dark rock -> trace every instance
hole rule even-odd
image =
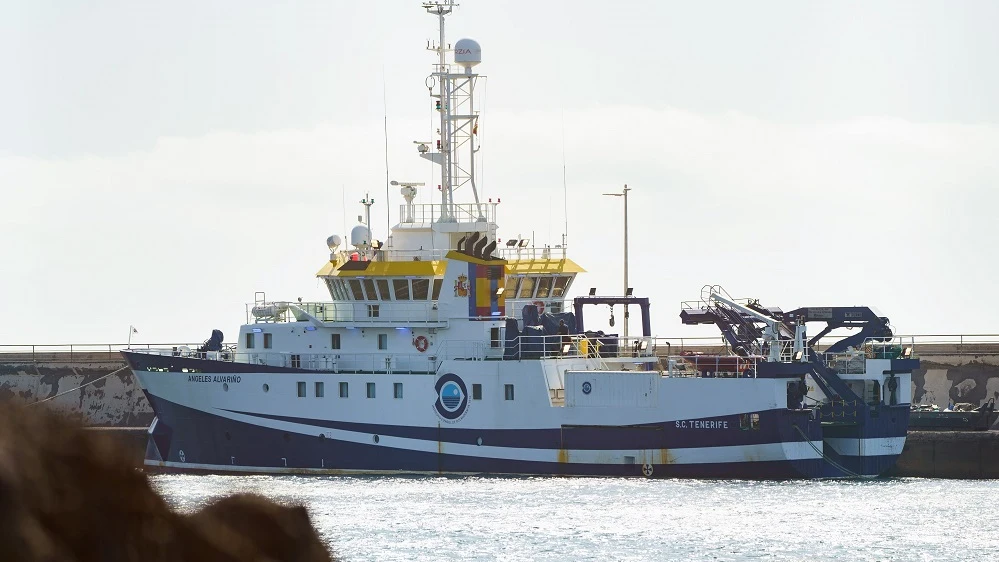
[[[328,561],[332,558],[315,531],[304,508],[283,506],[261,497],[243,495],[222,499],[189,516],[173,512],[152,488],[129,451],[103,432],[89,431],[43,408],[21,407],[8,403],[0,405],[0,560],[68,562],[197,561]]]

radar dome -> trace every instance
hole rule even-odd
[[[350,242],[352,246],[359,247],[365,247],[370,245],[371,238],[369,229],[364,225],[357,225],[351,230],[350,237]]]
[[[342,244],[342,240],[340,236],[335,234],[327,238],[327,245],[331,252],[336,252],[337,248]]]
[[[466,38],[458,40],[454,46],[454,57],[455,63],[469,70],[481,62],[481,47],[476,41]]]

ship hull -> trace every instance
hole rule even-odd
[[[894,464],[901,447],[880,450],[866,444],[887,438],[895,445],[905,435],[880,434],[858,438],[873,454],[854,458],[836,453],[812,411],[777,407],[786,381],[760,379],[670,379],[654,374],[656,402],[646,406],[588,407],[583,403],[556,406],[548,401],[547,387],[543,387],[545,402],[526,400],[515,411],[503,411],[511,403],[499,400],[493,409],[484,400],[455,421],[436,416],[433,391],[436,374],[393,376],[384,373],[250,372],[254,366],[186,359],[180,372],[170,372],[168,367],[135,371],[157,416],[151,427],[145,463],[149,470],[176,472],[307,474],[466,474],[773,479],[879,476]],[[378,408],[374,399],[279,395],[279,389],[294,388],[300,378],[310,386],[327,379],[332,390],[340,379],[362,388],[366,381],[380,377],[406,380],[407,392],[418,394],[410,403],[400,400]],[[479,381],[501,388],[505,375],[489,371],[479,374],[473,369],[462,377],[469,387]],[[264,384],[274,388],[253,400],[245,396]],[[522,370],[540,362],[522,362]],[[138,360],[148,368],[149,357]]]

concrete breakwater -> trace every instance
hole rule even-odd
[[[999,431],[991,431],[910,431],[907,436],[903,452],[892,472],[896,476],[939,478],[992,479],[999,478]]]
[[[94,352],[5,353],[0,349],[0,402],[8,401],[23,404],[45,401],[45,407],[79,420],[83,425],[101,427],[125,427],[148,426],[153,417],[152,409],[118,351]]]

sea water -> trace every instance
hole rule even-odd
[[[238,492],[258,493],[282,502],[305,505],[324,540],[341,560],[813,560],[999,560],[999,481],[900,479],[865,481],[783,481],[779,482],[564,478],[214,476],[154,476],[154,485],[174,508],[188,513],[214,498]]]

